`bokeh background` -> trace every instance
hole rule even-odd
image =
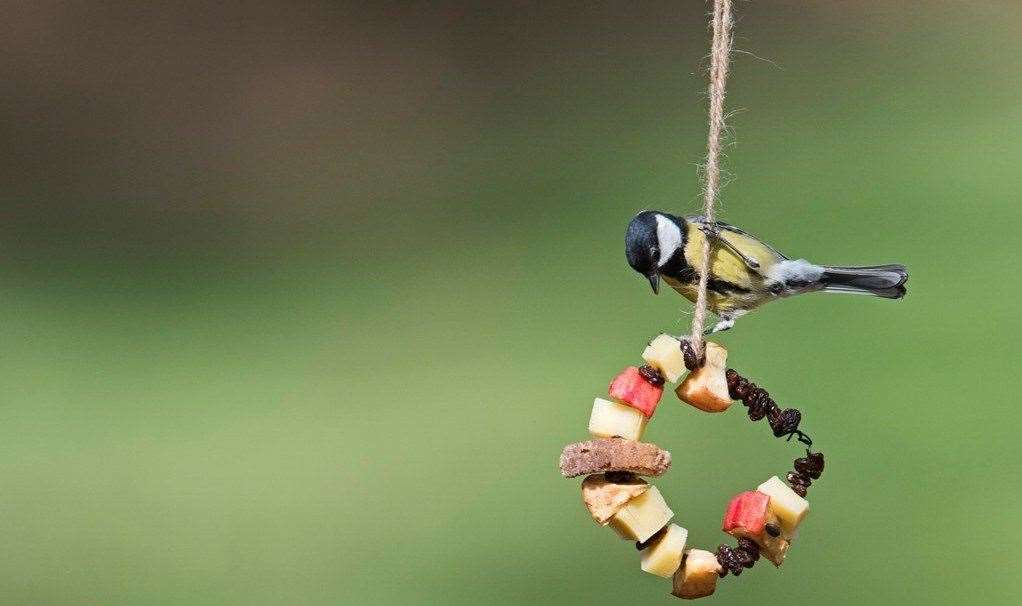
[[[560,478],[556,461],[564,443],[584,439],[591,398],[659,331],[685,331],[691,307],[671,293],[655,297],[623,261],[622,236],[629,217],[642,207],[694,212],[705,136],[706,9],[704,2],[594,3],[345,3],[263,2],[4,2],[0,41],[0,602],[7,604],[667,604],[670,583],[640,572],[634,547],[590,523],[574,481]],[[840,264],[903,262],[911,268],[910,295],[900,302],[815,295],[766,307],[723,337],[734,365],[798,409],[827,458],[827,473],[811,492],[813,511],[783,570],[763,565],[720,584],[715,603],[1017,604],[1022,596],[1022,478],[1018,360],[1022,147],[1022,7],[1018,2],[738,2],[737,49],[728,102],[734,116],[722,215],[795,255]],[[646,436],[674,452],[674,468],[657,483],[698,546],[713,548],[724,540],[718,521],[727,499],[786,469],[799,450],[746,421],[740,406],[712,419],[667,397]]]

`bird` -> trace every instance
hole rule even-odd
[[[647,278],[654,294],[658,293],[661,279],[691,302],[696,302],[700,276],[703,270],[704,246],[711,241],[711,270],[707,286],[707,308],[717,316],[718,322],[705,333],[712,334],[732,328],[738,318],[771,301],[809,292],[826,292],[871,295],[888,299],[899,299],[905,296],[908,274],[904,264],[893,264],[854,267],[818,265],[803,259],[791,259],[760,239],[739,228],[721,221],[709,221],[698,215],[680,217],[662,211],[644,210],[633,217],[628,226],[625,238],[626,257],[630,267]]]

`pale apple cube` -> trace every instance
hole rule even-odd
[[[757,487],[758,491],[770,496],[769,509],[776,516],[784,534],[789,537],[793,537],[798,526],[806,516],[809,510],[809,504],[807,500],[797,494],[781,480],[776,475]]]
[[[727,349],[720,345],[709,341],[705,342],[705,364],[701,367],[688,374],[675,390],[676,395],[682,400],[701,410],[708,412],[724,412],[732,403],[726,379]]]
[[[666,578],[671,578],[680,565],[687,540],[688,530],[675,524],[670,524],[665,532],[655,544],[649,546],[641,552],[641,570]]]
[[[686,552],[681,565],[674,575],[672,595],[685,599],[695,599],[708,596],[714,593],[717,581],[720,577],[721,567],[714,554],[704,550],[692,549]]]
[[[638,441],[644,432],[648,419],[641,411],[626,405],[600,398],[595,398],[588,427],[589,431],[594,437],[605,438],[619,437],[629,440]]]
[[[610,524],[623,539],[642,542],[647,540],[669,523],[673,515],[662,496],[656,487],[651,486],[646,492],[632,499],[611,518]]]
[[[677,382],[686,371],[683,355],[680,346],[680,341],[676,338],[667,334],[660,334],[644,349],[642,356],[643,360],[650,366],[656,369],[670,382]]]

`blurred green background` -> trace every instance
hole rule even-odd
[[[634,547],[590,522],[573,481],[556,472],[561,446],[584,438],[591,401],[654,333],[685,330],[691,307],[671,292],[655,298],[622,259],[624,226],[642,207],[694,212],[699,204],[697,169],[705,146],[705,3],[153,3],[7,2],[0,45],[0,372],[0,602],[7,604],[667,604],[670,583],[640,572]],[[1022,169],[1022,5],[1016,2],[755,2],[738,2],[737,53],[729,93],[733,134],[722,215],[794,255],[845,265],[904,261],[913,275],[904,302],[813,295],[765,307],[723,337],[734,365],[804,413],[804,424],[827,455],[827,473],[810,494],[814,508],[783,570],[761,564],[738,579],[725,578],[712,601],[729,604],[1019,603],[1022,593],[1022,456],[1017,355]],[[723,506],[731,496],[787,469],[799,450],[747,421],[740,406],[711,418],[667,396],[646,436],[674,452],[674,468],[657,482],[696,546],[715,548]]]

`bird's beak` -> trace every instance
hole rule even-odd
[[[659,286],[659,273],[655,271],[647,275],[650,285],[654,294],[658,294]]]

